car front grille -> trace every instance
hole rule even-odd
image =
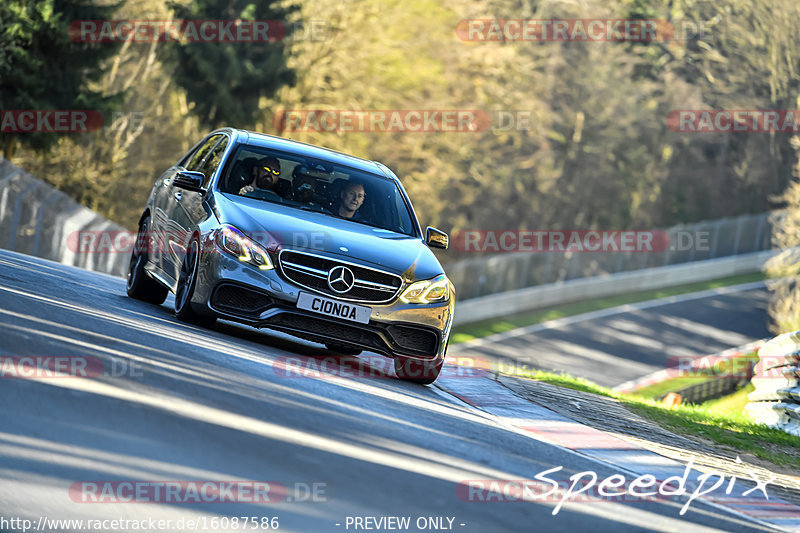
[[[305,288],[343,300],[368,303],[385,303],[393,300],[397,295],[402,285],[402,278],[398,275],[324,257],[290,250],[285,250],[280,253],[279,262],[283,275],[289,280]],[[339,293],[331,289],[328,283],[328,275],[331,269],[338,266],[346,267],[354,274],[354,284],[348,291]]]
[[[402,325],[377,326],[369,327],[347,324],[290,312],[283,312],[270,317],[264,321],[263,325],[290,331],[294,334],[316,342],[339,342],[352,343],[385,354],[398,352],[424,358],[436,358],[439,338],[435,332],[427,329]]]
[[[258,315],[273,303],[272,298],[259,292],[246,288],[232,284],[226,283],[218,286],[214,292],[211,299],[211,306],[223,312],[248,315]]]
[[[310,334],[321,338],[320,342],[328,340],[333,340],[349,341],[381,351],[385,351],[387,347],[381,338],[379,334],[359,327],[341,324],[326,320],[313,318],[303,315],[288,313],[283,313],[270,318],[269,325],[282,326],[296,331]]]

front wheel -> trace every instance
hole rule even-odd
[[[435,362],[412,359],[398,356],[394,360],[395,373],[400,379],[414,383],[425,385],[431,384],[436,380],[440,373],[443,365],[443,360],[439,360]]]
[[[148,254],[152,241],[150,237],[150,216],[144,218],[139,227],[131,256],[127,275],[126,288],[128,296],[143,301],[159,305],[165,301],[168,293],[168,289],[149,277],[144,268],[148,260]]]
[[[216,318],[198,314],[191,306],[191,302],[197,282],[199,267],[199,259],[200,255],[199,242],[194,238],[187,249],[181,266],[175,298],[175,315],[179,320],[203,326],[211,326],[216,320]]]

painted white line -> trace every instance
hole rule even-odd
[[[451,349],[459,350],[472,348],[544,330],[557,328],[590,320],[677,303],[701,299],[709,297],[751,290],[765,287],[765,281],[757,281],[713,289],[662,298],[608,308],[548,321],[524,327],[453,345]]]

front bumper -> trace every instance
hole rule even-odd
[[[451,327],[454,307],[453,299],[436,304],[406,304],[399,300],[385,304],[363,304],[373,309],[369,323],[363,324],[329,317],[296,308],[296,303],[300,292],[311,292],[283,278],[275,269],[261,270],[238,260],[217,248],[212,239],[204,242],[197,282],[192,301],[193,307],[197,312],[243,323],[260,328],[269,328],[285,332],[314,342],[344,344],[394,357],[398,355],[415,359],[434,361],[444,358]]]

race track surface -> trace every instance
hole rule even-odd
[[[28,519],[37,527],[42,519],[172,519],[169,531],[197,530],[222,531],[263,530],[261,519],[278,517],[279,531],[313,532],[371,530],[494,532],[553,531],[765,531],[756,524],[696,500],[685,515],[679,515],[681,504],[673,501],[569,501],[553,516],[556,500],[525,502],[476,501],[458,489],[467,480],[531,480],[537,473],[563,465],[555,480],[589,469],[604,478],[620,472],[617,468],[510,429],[493,417],[464,404],[437,387],[414,386],[394,379],[387,359],[368,354],[334,361],[323,347],[223,322],[208,330],[180,323],[173,316],[170,298],[164,306],[153,306],[127,298],[123,280],[0,250],[0,353],[6,365],[25,356],[83,358],[97,371],[85,378],[59,375],[11,376],[7,365],[0,383],[0,513],[4,519]],[[212,517],[251,517],[250,527],[230,523],[209,527]],[[389,529],[388,517],[409,517],[409,527]],[[223,482],[249,487],[232,501]],[[186,487],[208,482],[222,492],[204,488],[199,499]],[[206,520],[204,527],[179,528],[179,520]],[[180,486],[170,499],[153,487]],[[324,370],[316,373],[295,372],[298,366]],[[481,382],[472,377],[471,387],[480,395]],[[59,531],[81,530],[76,523]]]

